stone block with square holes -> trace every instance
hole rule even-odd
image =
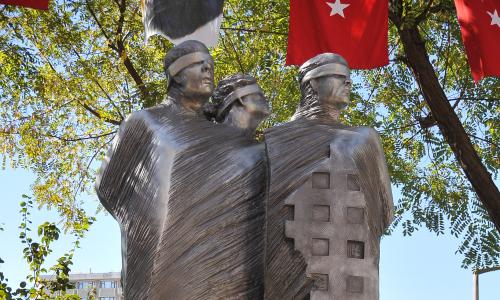
[[[325,299],[346,300],[350,299],[363,300],[378,300],[378,259],[370,247],[374,244],[367,241],[372,237],[367,223],[365,209],[366,204],[364,195],[360,187],[357,171],[353,166],[344,161],[340,163],[334,158],[330,158],[316,171],[312,172],[310,179],[294,193],[285,200],[286,204],[294,207],[294,218],[285,222],[285,236],[293,238],[295,249],[301,252],[305,259],[307,264],[306,276],[312,280],[311,300],[321,300]]]
[[[298,299],[331,300],[378,300],[378,262],[380,237],[392,219],[392,197],[389,178],[383,152],[378,134],[372,129],[364,127],[345,127],[339,124],[327,124],[320,120],[300,118],[269,129],[264,132],[268,167],[268,180],[266,205],[265,300]]]

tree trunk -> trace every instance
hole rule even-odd
[[[470,182],[480,200],[483,204],[496,228],[500,233],[500,193],[492,178],[491,174],[487,170],[473,146],[462,124],[448,100],[439,82],[428,56],[425,46],[418,29],[417,25],[401,28],[401,22],[390,18],[399,27],[399,32],[404,48],[407,60],[421,88],[425,100],[441,132],[453,151],[457,160],[460,164],[466,176]]]

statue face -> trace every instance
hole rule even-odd
[[[212,59],[209,58],[201,62],[193,64],[183,69],[179,74],[175,76],[180,84],[183,88],[182,90],[184,95],[192,97],[209,97],[212,95],[214,88],[214,64]]]
[[[325,104],[329,104],[334,106],[338,108],[343,108],[348,105],[350,101],[349,96],[350,96],[351,80],[344,75],[334,74],[330,75],[317,78],[311,80],[311,84],[313,88],[318,94],[319,99],[320,103]]]
[[[240,129],[251,133],[255,132],[260,123],[270,114],[268,102],[265,97],[261,94],[250,94],[239,99],[234,102],[230,110],[226,119],[225,123],[232,123],[229,125],[235,126]]]
[[[259,118],[263,119],[269,115],[269,107],[268,102],[262,94],[251,94],[245,96],[240,99],[240,102],[248,114],[253,116]]]

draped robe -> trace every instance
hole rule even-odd
[[[349,127],[323,120],[301,117],[292,121],[265,131],[265,138],[269,175],[266,208],[265,275],[265,299],[271,300],[290,299],[378,299],[378,273],[379,243],[380,237],[392,219],[393,204],[389,178],[383,152],[378,135],[373,129],[364,127]],[[335,187],[328,189],[331,183],[340,182],[346,179],[332,178],[326,180],[327,186],[325,190],[315,190],[312,181],[312,174],[317,171],[328,172],[334,177],[348,167],[358,177],[359,191],[350,191]],[[343,234],[356,236],[358,229],[365,232],[365,248],[370,253],[364,253],[366,261],[343,257],[347,240],[337,241],[335,235]],[[351,225],[342,220],[346,210],[336,202],[344,201],[345,195],[352,195],[363,201],[364,223]],[[366,270],[364,285],[364,294],[357,292],[350,298],[345,291],[346,285],[343,272],[348,272],[349,268],[362,273]],[[312,202],[322,200],[324,204],[316,207],[325,208],[325,203],[333,205],[328,208],[326,217],[320,213],[316,216],[323,222],[303,220],[314,216],[315,212],[299,211]],[[314,246],[314,236],[306,236],[315,232],[322,235],[318,249],[307,249]],[[324,269],[325,278],[314,278],[318,272],[313,268]],[[359,280],[355,285],[353,289],[360,289]],[[307,226],[315,227],[320,230],[308,230]],[[320,243],[330,238],[329,245]],[[320,253],[314,256],[314,251]],[[318,292],[317,288],[324,289]]]
[[[263,146],[249,140],[234,129],[224,125],[212,123],[197,116],[187,114],[174,102],[170,101],[165,104],[134,113],[126,119],[120,127],[118,135],[103,162],[96,185],[98,196],[103,205],[119,223],[122,233],[122,277],[125,297],[130,300],[151,299],[155,300],[176,299],[260,299],[263,293],[263,247],[264,199],[266,170],[263,160]]]

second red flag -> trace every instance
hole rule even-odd
[[[473,78],[476,82],[486,76],[500,76],[500,0],[486,0],[482,1],[474,0],[455,0],[456,9],[461,29],[462,36]]]

